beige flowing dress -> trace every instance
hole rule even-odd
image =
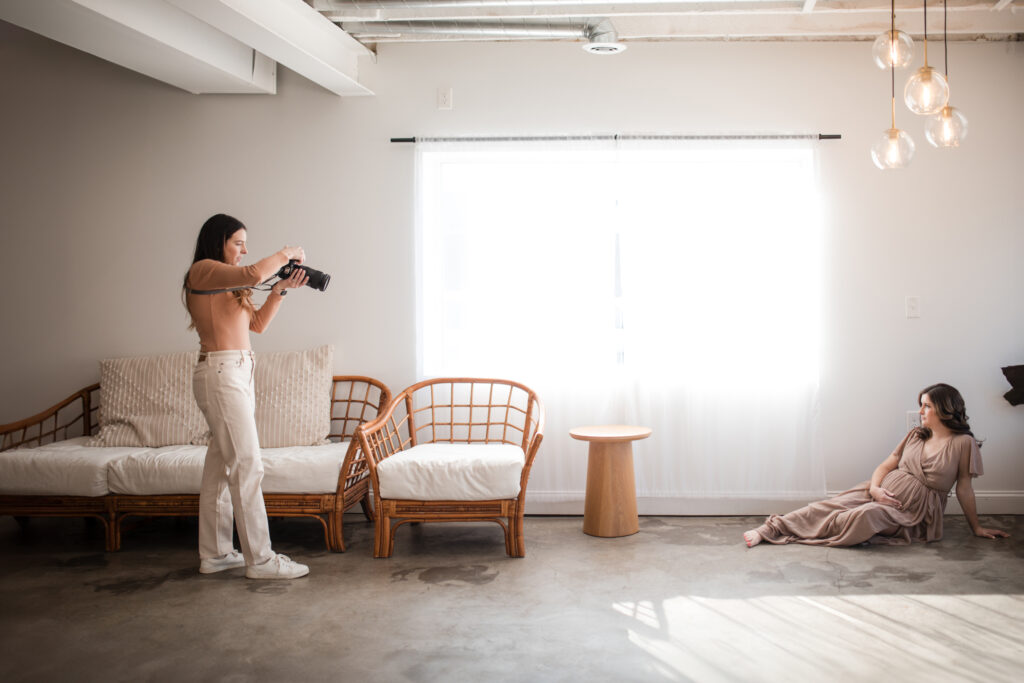
[[[943,516],[949,491],[956,481],[962,465],[968,467],[971,477],[981,476],[983,469],[978,442],[969,434],[956,434],[934,455],[926,457],[924,451],[925,441],[913,429],[893,452],[899,459],[898,467],[884,477],[881,486],[891,492],[902,504],[901,509],[875,502],[869,494],[870,481],[865,482],[830,499],[814,503],[782,516],[772,514],[758,530],[764,541],[776,544],[796,543],[831,546],[851,546],[866,542],[889,544],[906,544],[917,540],[936,541],[941,539],[943,532]]]

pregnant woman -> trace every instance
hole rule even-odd
[[[919,393],[921,427],[911,430],[890,456],[876,468],[870,480],[831,499],[816,502],[785,515],[772,515],[760,527],[743,533],[746,546],[752,547],[764,541],[775,544],[798,543],[829,546],[853,546],[870,540],[876,543],[903,544],[918,540],[935,541],[942,539],[944,512],[949,490],[956,484],[956,495],[975,536],[992,539],[1009,535],[1005,532],[980,526],[971,479],[984,473],[979,445],[969,427],[964,400],[955,388],[946,384],[934,384]]]

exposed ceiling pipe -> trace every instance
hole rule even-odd
[[[341,27],[349,34],[359,38],[369,35],[378,36],[409,34],[440,34],[454,36],[497,38],[587,38],[588,28],[585,24],[569,25],[557,25],[549,22],[533,24],[523,23],[490,22],[426,21],[418,22],[410,21],[391,21],[387,22],[345,22]]]
[[[313,8],[327,14],[332,12],[343,13],[348,10],[358,9],[363,11],[386,10],[438,9],[457,8],[494,8],[596,5],[602,3],[598,0],[312,0],[311,4]],[[679,0],[616,0],[615,4],[688,4]]]
[[[625,50],[625,45],[618,42],[618,35],[608,18],[587,23],[563,23],[519,21],[514,23],[506,21],[476,22],[404,21],[343,23],[341,28],[354,37],[363,40],[411,34],[422,34],[471,40],[476,39],[576,39],[588,41],[583,49],[594,54],[614,54]]]
[[[361,24],[434,21],[446,26],[454,22],[508,25],[548,21],[576,27],[594,18],[609,18],[620,36],[630,41],[757,40],[872,40],[891,23],[889,0],[668,0],[304,0],[324,16],[346,29]],[[1024,13],[1010,11],[1023,0],[949,0],[950,40],[1017,40],[1024,31]],[[462,40],[516,40],[503,31],[495,38],[418,31],[401,36],[393,32],[382,33],[378,41],[362,36],[363,42],[393,43]],[[897,14],[908,14],[908,0],[899,0]],[[542,39],[546,37],[529,31],[518,40]],[[552,40],[575,40],[571,38],[548,36]],[[218,0],[223,3],[243,0]]]
[[[605,19],[595,24],[588,27],[587,44],[583,46],[584,50],[592,54],[616,54],[625,50],[627,46],[623,43],[618,42],[618,35],[610,20]]]

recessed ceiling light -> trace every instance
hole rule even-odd
[[[583,45],[583,49],[587,52],[593,54],[601,54],[605,55],[621,53],[627,49],[626,45],[622,43],[591,42]]]

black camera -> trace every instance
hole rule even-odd
[[[282,279],[290,277],[296,268],[305,271],[308,277],[307,286],[320,291],[325,291],[330,281],[330,275],[321,271],[311,268],[307,266],[298,264],[297,260],[292,259],[276,273],[276,276]]]

